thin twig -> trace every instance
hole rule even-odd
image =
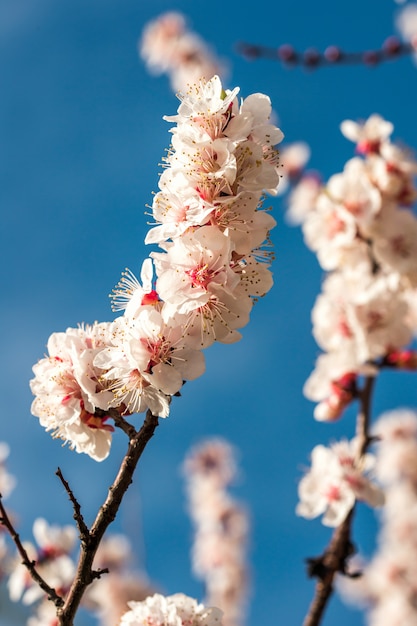
[[[354,511],[353,507],[344,522],[336,528],[329,544],[325,551],[323,556],[316,559],[316,571],[312,573],[318,577],[314,597],[302,626],[319,626],[325,610],[333,592],[334,579],[337,573],[345,573],[346,565],[346,560],[352,553],[351,528]],[[363,388],[357,394],[360,404],[356,426],[356,435],[358,439],[358,459],[363,456],[371,440],[369,429],[371,410],[371,401],[375,380],[374,376],[365,377]]]
[[[417,41],[405,42],[394,36],[390,36],[382,44],[381,48],[356,52],[346,52],[337,46],[330,45],[322,53],[313,47],[300,52],[287,43],[276,47],[271,47],[241,42],[236,45],[237,51],[248,60],[267,59],[280,62],[288,67],[300,66],[310,69],[326,66],[345,65],[361,65],[374,66],[387,61],[391,61],[416,52]]]
[[[57,611],[59,626],[73,626],[74,617],[87,587],[101,573],[93,571],[93,561],[102,538],[106,530],[115,517],[124,495],[132,481],[134,471],[141,456],[147,444],[153,435],[158,423],[158,418],[148,410],[145,420],[140,430],[131,437],[127,452],[122,462],[115,480],[109,489],[107,497],[104,503],[100,508],[95,520],[90,530],[88,546],[82,545],[75,578],[67,595],[64,606]]]
[[[36,569],[36,561],[30,560],[27,552],[20,540],[20,536],[15,529],[7,513],[2,501],[2,497],[0,493],[0,523],[5,526],[11,537],[22,559],[22,563],[26,568],[32,578],[47,595],[49,600],[50,600],[54,603],[56,607],[61,607],[65,604],[63,598],[51,587],[48,584],[38,572]]]
[[[73,517],[76,522],[80,535],[81,543],[88,543],[89,539],[89,530],[85,522],[81,512],[81,507],[74,494],[69,484],[63,476],[61,469],[58,467],[56,474],[59,478],[65,489],[71,502],[73,507],[74,513]]]

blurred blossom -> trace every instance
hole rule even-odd
[[[393,124],[374,114],[362,122],[346,120],[341,124],[341,132],[356,145],[356,156],[346,163],[342,172],[332,175],[326,184],[312,180],[312,186],[304,189],[308,180],[303,176],[289,198],[289,215],[293,222],[301,222],[306,244],[315,252],[323,269],[329,273],[312,311],[313,335],[325,354],[318,356],[315,369],[305,384],[304,394],[318,403],[314,413],[317,420],[328,421],[336,420],[355,397],[356,389],[353,383],[358,376],[376,376],[379,365],[387,363],[392,367],[414,369],[414,359],[409,345],[416,332],[415,293],[417,286],[417,219],[410,208],[417,196],[416,184],[417,162],[411,150],[392,142]]]
[[[248,596],[248,569],[246,558],[249,524],[247,514],[243,507],[236,502],[227,490],[236,474],[236,464],[234,450],[226,440],[212,439],[202,443],[191,450],[184,463],[190,515],[194,525],[194,543],[192,551],[193,571],[206,585],[206,603],[220,607],[224,613],[223,622],[224,626],[241,626]]]
[[[378,550],[370,562],[362,568],[362,575],[356,580],[344,580],[339,590],[351,600],[368,607],[367,622],[370,626],[414,626],[417,622],[417,427],[417,412],[407,409],[399,409],[385,414],[376,423],[373,433],[377,438],[376,455],[376,474],[385,487],[385,506],[382,511],[382,527],[379,535]]]
[[[139,45],[139,51],[147,66],[150,71],[157,74],[165,73],[169,75],[174,92],[186,90],[191,85],[203,79],[208,81],[216,74],[224,74],[224,69],[206,44],[199,36],[188,29],[185,18],[182,14],[175,12],[169,12],[159,16],[145,27]]]
[[[405,41],[410,42],[415,50],[417,49],[417,3],[409,3],[401,9],[396,18],[396,25],[399,32]],[[417,53],[413,53],[414,62],[417,62]]]
[[[72,582],[75,571],[75,564],[69,555],[75,544],[77,531],[71,526],[60,527],[55,525],[49,525],[42,517],[34,521],[33,531],[38,547],[29,542],[23,544],[30,559],[36,562],[37,571],[59,595],[64,595]],[[14,601],[22,600],[24,604],[31,604],[39,600],[44,596],[44,592],[31,577],[27,568],[21,561],[21,557],[16,557],[16,561],[8,582],[10,598]]]
[[[324,514],[323,524],[332,527],[337,527],[344,521],[354,505],[356,500],[366,501],[372,507],[381,506],[384,501],[383,492],[374,484],[370,481],[367,475],[374,466],[374,456],[366,454],[358,458],[357,439],[350,441],[343,441],[333,444],[328,448],[322,445],[316,446],[312,452],[312,465],[310,470],[301,480],[299,484],[299,495],[300,501],[296,510],[297,514],[308,519]]]
[[[29,618],[27,622],[27,626],[58,626],[58,619],[56,615],[56,608],[54,604],[49,600],[45,599],[37,606],[33,615]]]
[[[280,158],[282,166],[282,176],[278,190],[279,195],[283,193],[291,186],[293,186],[300,180],[306,164],[310,158],[311,150],[307,143],[299,141],[288,144],[280,149]]]

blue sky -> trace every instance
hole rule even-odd
[[[337,130],[342,119],[366,118],[375,111],[395,123],[395,136],[417,149],[416,101],[417,69],[409,57],[377,67],[330,67],[311,72],[296,68],[290,70],[266,59],[250,63],[235,53],[238,40],[274,46],[289,42],[299,49],[337,44],[349,50],[376,48],[394,31],[393,20],[398,7],[392,0],[352,0],[345,2],[294,0],[290,3],[228,3],[218,0],[135,0],[0,0],[0,72],[3,88],[0,103],[1,150],[0,187],[2,218],[1,241],[3,414],[0,438],[11,445],[10,468],[19,484],[9,501],[24,538],[30,538],[33,519],[42,515],[52,523],[71,523],[72,511],[54,473],[58,464],[78,495],[88,520],[92,519],[112,479],[126,442],[118,435],[109,459],[100,464],[61,447],[46,434],[30,412],[31,395],[28,384],[32,365],[43,356],[49,334],[83,322],[112,320],[108,295],[126,266],[136,273],[150,250],[142,243],[147,230],[146,208],[156,190],[161,159],[169,143],[169,126],[161,117],[176,112],[177,102],[166,77],[150,77],[137,55],[137,40],[147,22],[166,10],[179,10],[229,65],[228,87],[240,85],[242,97],[258,91],[269,94],[287,141],[305,140],[313,150],[310,165],[326,178],[343,168],[354,147]],[[272,236],[276,250],[274,289],[257,304],[240,343],[207,350],[207,373],[184,387],[183,396],[173,402],[171,416],[161,424],[145,456],[114,530],[127,532],[136,547],[138,564],[144,561],[150,577],[168,593],[181,591],[200,598],[203,590],[190,573],[189,553],[191,529],[185,510],[184,491],[179,467],[189,447],[208,435],[224,436],[237,446],[242,473],[235,495],[250,507],[253,526],[251,548],[253,589],[249,623],[300,625],[313,592],[313,584],[305,577],[303,558],[322,552],[330,533],[318,521],[308,522],[294,516],[297,482],[315,444],[354,434],[354,412],[350,412],[336,425],[322,425],[312,419],[313,404],[303,398],[302,387],[319,352],[311,335],[310,313],[323,276],[314,256],[305,248],[300,231],[285,224],[283,201],[270,199],[278,225]],[[412,374],[383,374],[377,386],[373,414],[402,405],[416,406],[415,378]],[[373,514],[361,509],[354,528],[358,546],[367,555],[372,550],[375,525]],[[360,626],[362,617],[334,600],[324,624]],[[11,613],[1,625],[13,624]],[[90,623],[82,616],[79,626]]]

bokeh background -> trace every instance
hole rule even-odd
[[[299,49],[337,44],[347,50],[375,49],[395,30],[394,19],[400,7],[391,0],[256,2],[229,3],[217,0],[0,0],[1,255],[1,439],[12,447],[8,466],[19,482],[9,501],[23,539],[31,539],[33,519],[42,515],[51,523],[70,524],[73,512],[54,471],[59,465],[81,502],[87,521],[92,520],[114,475],[126,444],[123,435],[115,436],[112,454],[101,464],[69,450],[50,438],[30,413],[31,395],[28,384],[32,365],[43,356],[49,334],[83,322],[112,320],[108,295],[126,266],[137,273],[150,250],[142,244],[147,228],[146,208],[157,188],[161,159],[169,143],[169,126],[161,116],[175,113],[178,104],[166,76],[151,77],[137,55],[137,42],[146,23],[164,11],[175,10],[185,13],[191,28],[209,42],[228,68],[226,86],[240,86],[242,97],[258,91],[269,94],[287,142],[305,140],[312,149],[310,165],[326,178],[341,170],[354,148],[338,131],[341,120],[365,118],[376,111],[395,124],[395,136],[417,149],[416,99],[417,69],[409,57],[375,67],[331,67],[310,71],[286,68],[268,59],[249,62],[236,53],[237,41],[276,46],[289,42]],[[314,445],[354,434],[354,410],[335,425],[318,424],[312,417],[314,405],[302,397],[302,387],[319,352],[311,335],[310,313],[323,276],[313,254],[305,248],[300,230],[285,223],[285,199],[270,199],[278,225],[272,234],[276,250],[274,289],[256,305],[241,342],[230,346],[218,345],[207,350],[207,372],[202,378],[187,384],[147,449],[135,480],[112,531],[127,533],[134,546],[136,562],[166,594],[181,591],[200,599],[204,590],[191,574],[189,552],[192,533],[187,514],[180,466],[189,447],[208,436],[224,436],[237,447],[241,472],[234,494],[249,507],[252,523],[250,550],[252,589],[248,624],[300,626],[313,593],[313,583],[306,577],[303,558],[321,553],[331,533],[319,522],[296,518],[297,484]],[[400,406],[417,404],[415,374],[383,374],[377,385],[373,415]],[[355,520],[355,538],[362,555],[372,554],[377,526],[373,513],[361,507]],[[324,624],[358,626],[364,622],[361,613],[333,599]],[[1,626],[26,622],[18,606],[9,606],[2,590]],[[93,623],[80,613],[79,626]]]

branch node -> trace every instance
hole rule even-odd
[[[109,574],[109,569],[107,568],[102,568],[104,569],[92,570],[92,573],[91,571],[92,580],[96,579],[100,579],[103,574]]]

